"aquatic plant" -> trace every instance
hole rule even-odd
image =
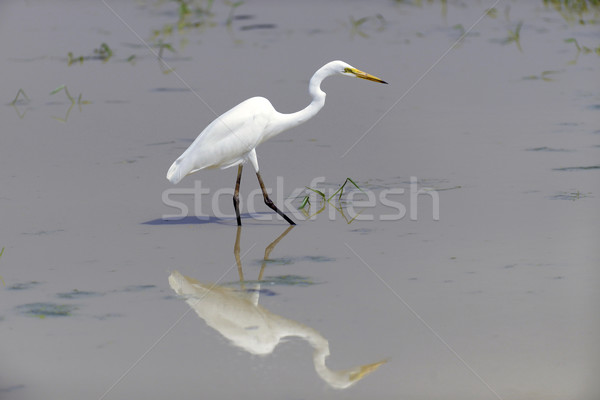
[[[112,49],[105,43],[100,43],[102,44],[98,48],[93,50],[94,54],[96,54],[98,58],[102,60],[104,62],[106,62],[112,57],[113,53]]]
[[[573,191],[562,191],[555,195],[551,197],[550,198],[554,200],[567,200],[572,201],[579,200],[583,198],[593,197],[591,192],[584,193],[579,190],[575,190]]]
[[[21,113],[18,108],[17,105],[25,105],[29,103],[30,101],[29,97],[26,94],[23,89],[20,88],[17,93],[14,99],[11,103],[9,103],[15,110],[20,119],[24,118],[25,115],[27,111],[27,109],[26,109]]]
[[[75,57],[73,52],[68,52],[67,57],[67,62],[69,66],[77,62],[83,64],[84,60],[97,59],[101,60],[105,63],[113,56],[113,52],[111,48],[107,44],[103,42],[99,47],[93,50],[93,56],[81,56]]]
[[[348,177],[344,182],[332,195],[328,197],[322,192],[314,188],[306,187],[306,189],[311,191],[315,193],[321,197],[323,201],[328,202],[334,197],[339,194],[338,201],[340,201],[343,194],[344,188],[348,182],[352,183],[357,189],[362,190],[352,179]],[[309,196],[308,195],[303,198],[302,204],[298,209],[302,209],[308,204],[310,204]]]
[[[68,66],[70,66],[75,63],[78,62],[81,64],[83,64],[84,58],[84,56],[75,57],[72,52],[68,52],[67,56],[67,60]]]
[[[214,0],[203,1],[187,0],[173,0],[178,5],[177,12],[178,18],[176,23],[165,24],[162,28],[153,30],[151,40],[155,40],[159,38],[172,35],[176,26],[178,32],[184,32],[190,29],[202,27],[208,25],[208,18],[212,16],[211,10]]]
[[[90,104],[90,102],[86,100],[82,100],[82,94],[80,93],[76,101],[69,92],[66,85],[62,85],[51,91],[50,95],[56,94],[62,91],[64,91],[67,97],[71,103],[66,113],[64,118],[52,117],[60,122],[66,123],[68,119],[70,113],[75,104],[77,104],[81,112],[81,105]]]
[[[368,16],[360,18],[355,20],[353,16],[349,16],[350,28],[350,33],[351,37],[358,35],[365,38],[370,37],[362,29],[363,25],[368,22],[372,23],[375,27],[375,31],[382,31],[385,27],[386,22],[383,16],[379,14],[374,15],[376,16]]]
[[[423,0],[413,0],[409,1],[403,0],[395,0],[399,5],[400,3],[405,4],[409,3],[414,6],[420,7],[424,4]],[[442,18],[447,16],[448,4],[447,0],[440,0]],[[428,2],[430,4],[435,2],[434,0],[427,0],[427,4]]]
[[[353,184],[358,190],[362,191],[362,190],[352,179],[348,177],[336,192],[334,192],[334,194],[327,199],[328,202],[337,194],[339,193],[338,201],[339,199],[340,201],[343,194],[343,190],[347,183],[349,182]]]
[[[82,100],[82,94],[80,93],[78,97],[77,101],[71,96],[68,90],[66,85],[62,85],[54,89],[51,93],[50,91],[50,95],[53,95],[59,93],[60,91],[64,91],[67,97],[70,101],[73,104],[77,103],[79,105],[86,104],[90,104],[90,102],[86,100]]]
[[[497,9],[495,8],[490,8],[486,10],[486,16],[487,16],[494,19],[495,18],[497,17],[498,13]]]
[[[504,40],[504,44],[509,44],[507,43],[515,42],[516,45],[520,52],[522,52],[523,51],[520,43],[520,33],[523,23],[520,21],[517,25],[514,31],[509,29],[508,33],[508,37]]]
[[[546,8],[551,8],[558,12],[568,23],[573,23],[576,21],[583,25],[587,23],[597,24],[597,20],[600,15],[600,0],[542,0]],[[587,21],[583,17],[588,14],[593,14],[593,18]]]
[[[551,78],[551,75],[555,74],[560,73],[560,71],[548,70],[542,72],[539,76],[537,75],[531,75],[523,77],[524,80],[541,80],[549,82],[555,80]]]
[[[66,86],[67,85],[62,85],[58,87],[51,92],[50,91],[50,95],[52,95],[56,94],[61,91],[64,90],[65,93],[68,99],[73,103],[75,102],[75,100],[70,94]]]
[[[19,96],[25,97],[24,98],[26,103],[28,103],[30,100],[28,96],[26,94],[23,89],[20,88],[17,93],[16,97],[14,99],[10,104],[10,105],[14,105],[21,101],[19,98]]]
[[[164,43],[160,38],[156,44],[156,46],[159,48],[157,58],[159,62],[160,68],[162,73],[167,74],[173,71],[174,69],[169,67],[165,61],[163,59],[163,54],[165,49],[169,51],[174,53],[176,52],[172,45],[169,43]]]
[[[229,27],[231,26],[234,18],[234,14],[236,9],[240,6],[244,4],[244,1],[236,1],[234,2],[226,0],[225,1],[224,3],[230,7],[228,17],[226,21],[226,25]]]
[[[306,187],[306,189],[315,193],[322,199],[322,207],[311,215],[310,214],[310,206],[311,208],[310,196],[306,195],[301,202],[301,205],[297,208],[300,210],[309,218],[319,214],[325,209],[327,205],[330,205],[338,211],[346,221],[348,224],[354,221],[362,211],[357,214],[354,218],[348,219],[345,214],[341,205],[337,205],[331,202],[334,197],[338,196],[338,203],[341,202],[342,196],[344,192],[344,189],[348,182],[352,183],[358,190],[363,191],[349,176],[340,187],[332,194],[328,197],[321,191],[317,189],[309,187]]]
[[[581,46],[575,38],[568,38],[563,41],[566,43],[572,43],[576,46],[577,52],[574,59],[569,61],[567,64],[573,65],[577,63],[580,54],[588,54],[594,52],[598,55],[600,56],[600,46],[597,47],[593,49],[586,46]]]

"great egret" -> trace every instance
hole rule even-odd
[[[303,123],[315,115],[324,106],[326,94],[320,87],[322,80],[336,74],[364,79],[385,84],[385,81],[361,71],[342,61],[332,61],[317,70],[309,82],[309,92],[312,98],[311,103],[304,109],[295,113],[285,114],[276,111],[268,99],[261,97],[253,97],[241,103],[217,118],[204,129],[190,146],[170,167],[166,178],[175,185],[187,175],[203,169],[212,168],[219,168],[223,169],[238,165],[238,171],[233,200],[238,226],[242,226],[239,208],[239,189],[243,165],[249,160],[255,170],[264,199],[265,204],[282,217],[291,225],[296,225],[293,221],[277,208],[268,196],[260,173],[255,149],[258,145],[284,131]]]

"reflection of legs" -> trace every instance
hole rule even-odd
[[[238,172],[235,189],[233,197],[233,202],[236,214],[237,222],[238,226],[241,226],[241,219],[239,209],[239,189],[240,185],[243,166],[243,164],[240,164],[238,168]]]
[[[244,279],[241,260],[240,255],[240,246],[241,226],[238,226],[236,234],[236,238],[234,246],[234,255],[238,269],[239,279],[242,285],[242,289],[244,289],[243,285]]]
[[[272,252],[277,244],[288,234],[290,230],[294,228],[294,226],[289,226],[283,233],[265,248],[265,250],[262,264],[261,269],[259,273],[258,280],[261,281],[263,276],[264,271],[271,252]]]
[[[270,208],[277,213],[282,217],[291,225],[295,225],[295,223],[281,211],[279,210],[268,196],[263,181],[259,172],[256,173],[263,195],[265,204]]]

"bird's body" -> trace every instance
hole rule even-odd
[[[238,178],[234,200],[238,224],[241,225],[237,198],[241,176],[242,165],[249,160],[256,171],[267,205],[293,225],[292,221],[275,207],[266,194],[260,175],[255,149],[258,145],[284,131],[301,124],[314,116],[324,106],[326,94],[320,88],[320,84],[326,77],[336,74],[352,76],[383,83],[380,79],[365,73],[341,61],[332,61],[319,69],[312,77],[309,84],[309,92],[312,98],[311,103],[304,109],[295,113],[286,114],[276,111],[268,99],[261,97],[254,97],[244,101],[220,116],[207,126],[185,152],[172,164],[167,174],[167,179],[175,184],[179,182],[187,175],[203,169],[216,168],[227,168],[238,165]]]

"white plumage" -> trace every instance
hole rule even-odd
[[[382,83],[387,83],[382,80],[357,69],[342,61],[332,61],[317,70],[311,79],[309,85],[309,92],[312,98],[311,103],[304,109],[295,113],[287,114],[279,113],[265,97],[254,97],[244,101],[217,118],[205,128],[190,146],[170,167],[167,174],[167,179],[174,184],[178,183],[187,175],[203,169],[216,168],[227,168],[238,165],[238,178],[234,200],[238,224],[241,225],[238,204],[239,182],[241,178],[242,165],[249,160],[256,171],[266,204],[290,223],[295,224],[274,205],[267,195],[261,178],[255,149],[259,144],[284,131],[300,124],[314,116],[324,106],[326,94],[320,88],[321,82],[327,77],[337,74],[356,77]]]

